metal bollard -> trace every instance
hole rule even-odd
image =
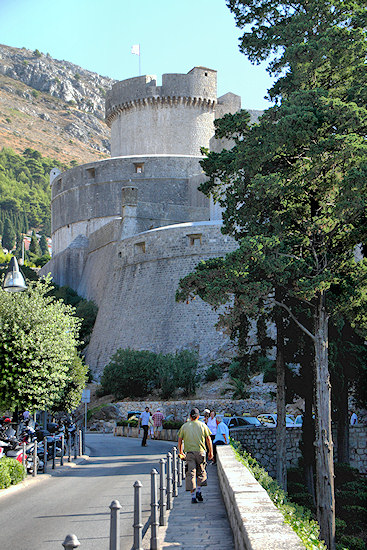
[[[25,470],[26,468],[26,444],[24,441],[22,444],[22,464],[24,468]]]
[[[120,550],[120,512],[121,506],[118,500],[113,500],[110,505],[111,514],[110,515],[110,543],[109,550]]]
[[[82,430],[79,430],[79,456],[82,456],[83,454],[83,445]]]
[[[78,433],[76,430],[74,433],[74,460],[78,459],[77,458],[77,443],[78,445],[77,434]]]
[[[142,545],[142,531],[143,527],[142,520],[142,511],[141,494],[142,484],[138,479],[134,484],[134,522],[133,526],[134,532],[134,543],[133,550],[143,550]]]
[[[171,453],[167,453],[167,504],[166,509],[169,510],[172,508],[172,457]]]
[[[33,458],[33,469],[32,476],[35,477],[37,476],[38,456],[37,451],[38,444],[37,440],[34,441]]]
[[[47,437],[45,437],[43,441],[44,445],[44,467],[43,472],[45,473],[47,472],[47,468],[48,450]]]
[[[56,442],[55,438],[53,442],[53,446],[52,450],[53,448],[52,459],[52,469],[55,469],[56,450]]]
[[[71,462],[71,436],[72,435],[68,434],[68,462]]]
[[[84,426],[82,429],[82,454],[85,455],[85,441],[86,431]]]
[[[182,478],[183,462],[181,458],[179,456],[178,458],[178,486],[181,487],[182,485]]]
[[[178,457],[177,448],[175,447],[174,446],[172,450],[173,452],[173,497],[177,497],[178,495]]]
[[[77,538],[76,535],[72,534],[70,534],[66,536],[64,542],[61,544],[64,546],[65,550],[72,550],[79,547],[80,545],[80,543]]]
[[[151,524],[151,529],[150,550],[159,550],[158,527],[159,527],[158,512],[159,505],[158,500],[158,473],[156,469],[151,470]]]
[[[64,450],[64,443],[65,445],[64,438],[64,434],[62,434],[61,439],[61,451],[60,462],[60,466],[63,466]]]
[[[185,480],[186,476],[186,459],[183,459],[182,462],[182,479]]]
[[[165,526],[166,524],[166,497],[165,474],[165,466],[166,462],[165,459],[160,459],[160,501],[159,499],[160,512],[159,525],[161,526]]]

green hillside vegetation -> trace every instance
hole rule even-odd
[[[3,148],[0,152],[0,232],[2,236],[6,220],[7,229],[11,223],[16,235],[26,233],[30,229],[35,229],[47,236],[51,236],[51,217],[50,212],[51,192],[49,182],[49,175],[52,168],[57,167],[64,171],[67,167],[55,159],[44,157],[38,151],[28,148],[20,155],[8,148]]]

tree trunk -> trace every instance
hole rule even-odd
[[[334,483],[333,450],[331,427],[331,389],[328,365],[328,318],[325,308],[325,296],[322,292],[317,299],[315,318],[315,394],[316,416],[316,441],[317,503],[318,521],[320,525],[320,536],[325,542],[329,550],[335,550],[335,506]]]
[[[337,421],[337,459],[338,463],[343,463],[350,464],[350,456],[349,433],[349,424],[348,401],[348,385],[346,377],[344,377],[344,382],[343,387],[339,396],[339,407]]]
[[[314,389],[314,361],[311,369],[310,375],[305,382],[305,412],[303,418],[302,433],[304,468],[304,475],[306,484],[309,492],[312,496],[315,506],[316,504],[315,496],[314,477],[315,453],[314,441],[315,443],[315,436],[314,421],[312,416],[312,412]]]
[[[276,307],[275,318],[277,333],[276,350],[277,348],[276,361],[277,385],[277,414],[276,437],[276,479],[285,492],[287,489],[287,469],[286,446],[286,400],[285,375],[284,352],[283,317],[281,310]]]

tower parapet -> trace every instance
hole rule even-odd
[[[157,86],[156,76],[148,75],[132,78],[116,83],[107,95],[106,102],[106,121],[111,127],[111,156],[141,155],[150,154],[174,154],[199,156],[201,147],[208,147],[212,133],[217,91],[217,71],[202,67],[195,67],[186,74],[163,74],[162,79],[162,86]]]

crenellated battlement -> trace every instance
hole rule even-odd
[[[106,101],[106,122],[110,126],[119,113],[135,108],[143,108],[150,105],[174,105],[183,104],[188,106],[214,108],[216,103],[217,87],[217,73],[213,70],[201,67],[195,67],[186,74],[173,73],[162,75],[162,86],[157,86],[157,77],[153,75],[146,75],[129,79],[116,83],[107,94]]]

